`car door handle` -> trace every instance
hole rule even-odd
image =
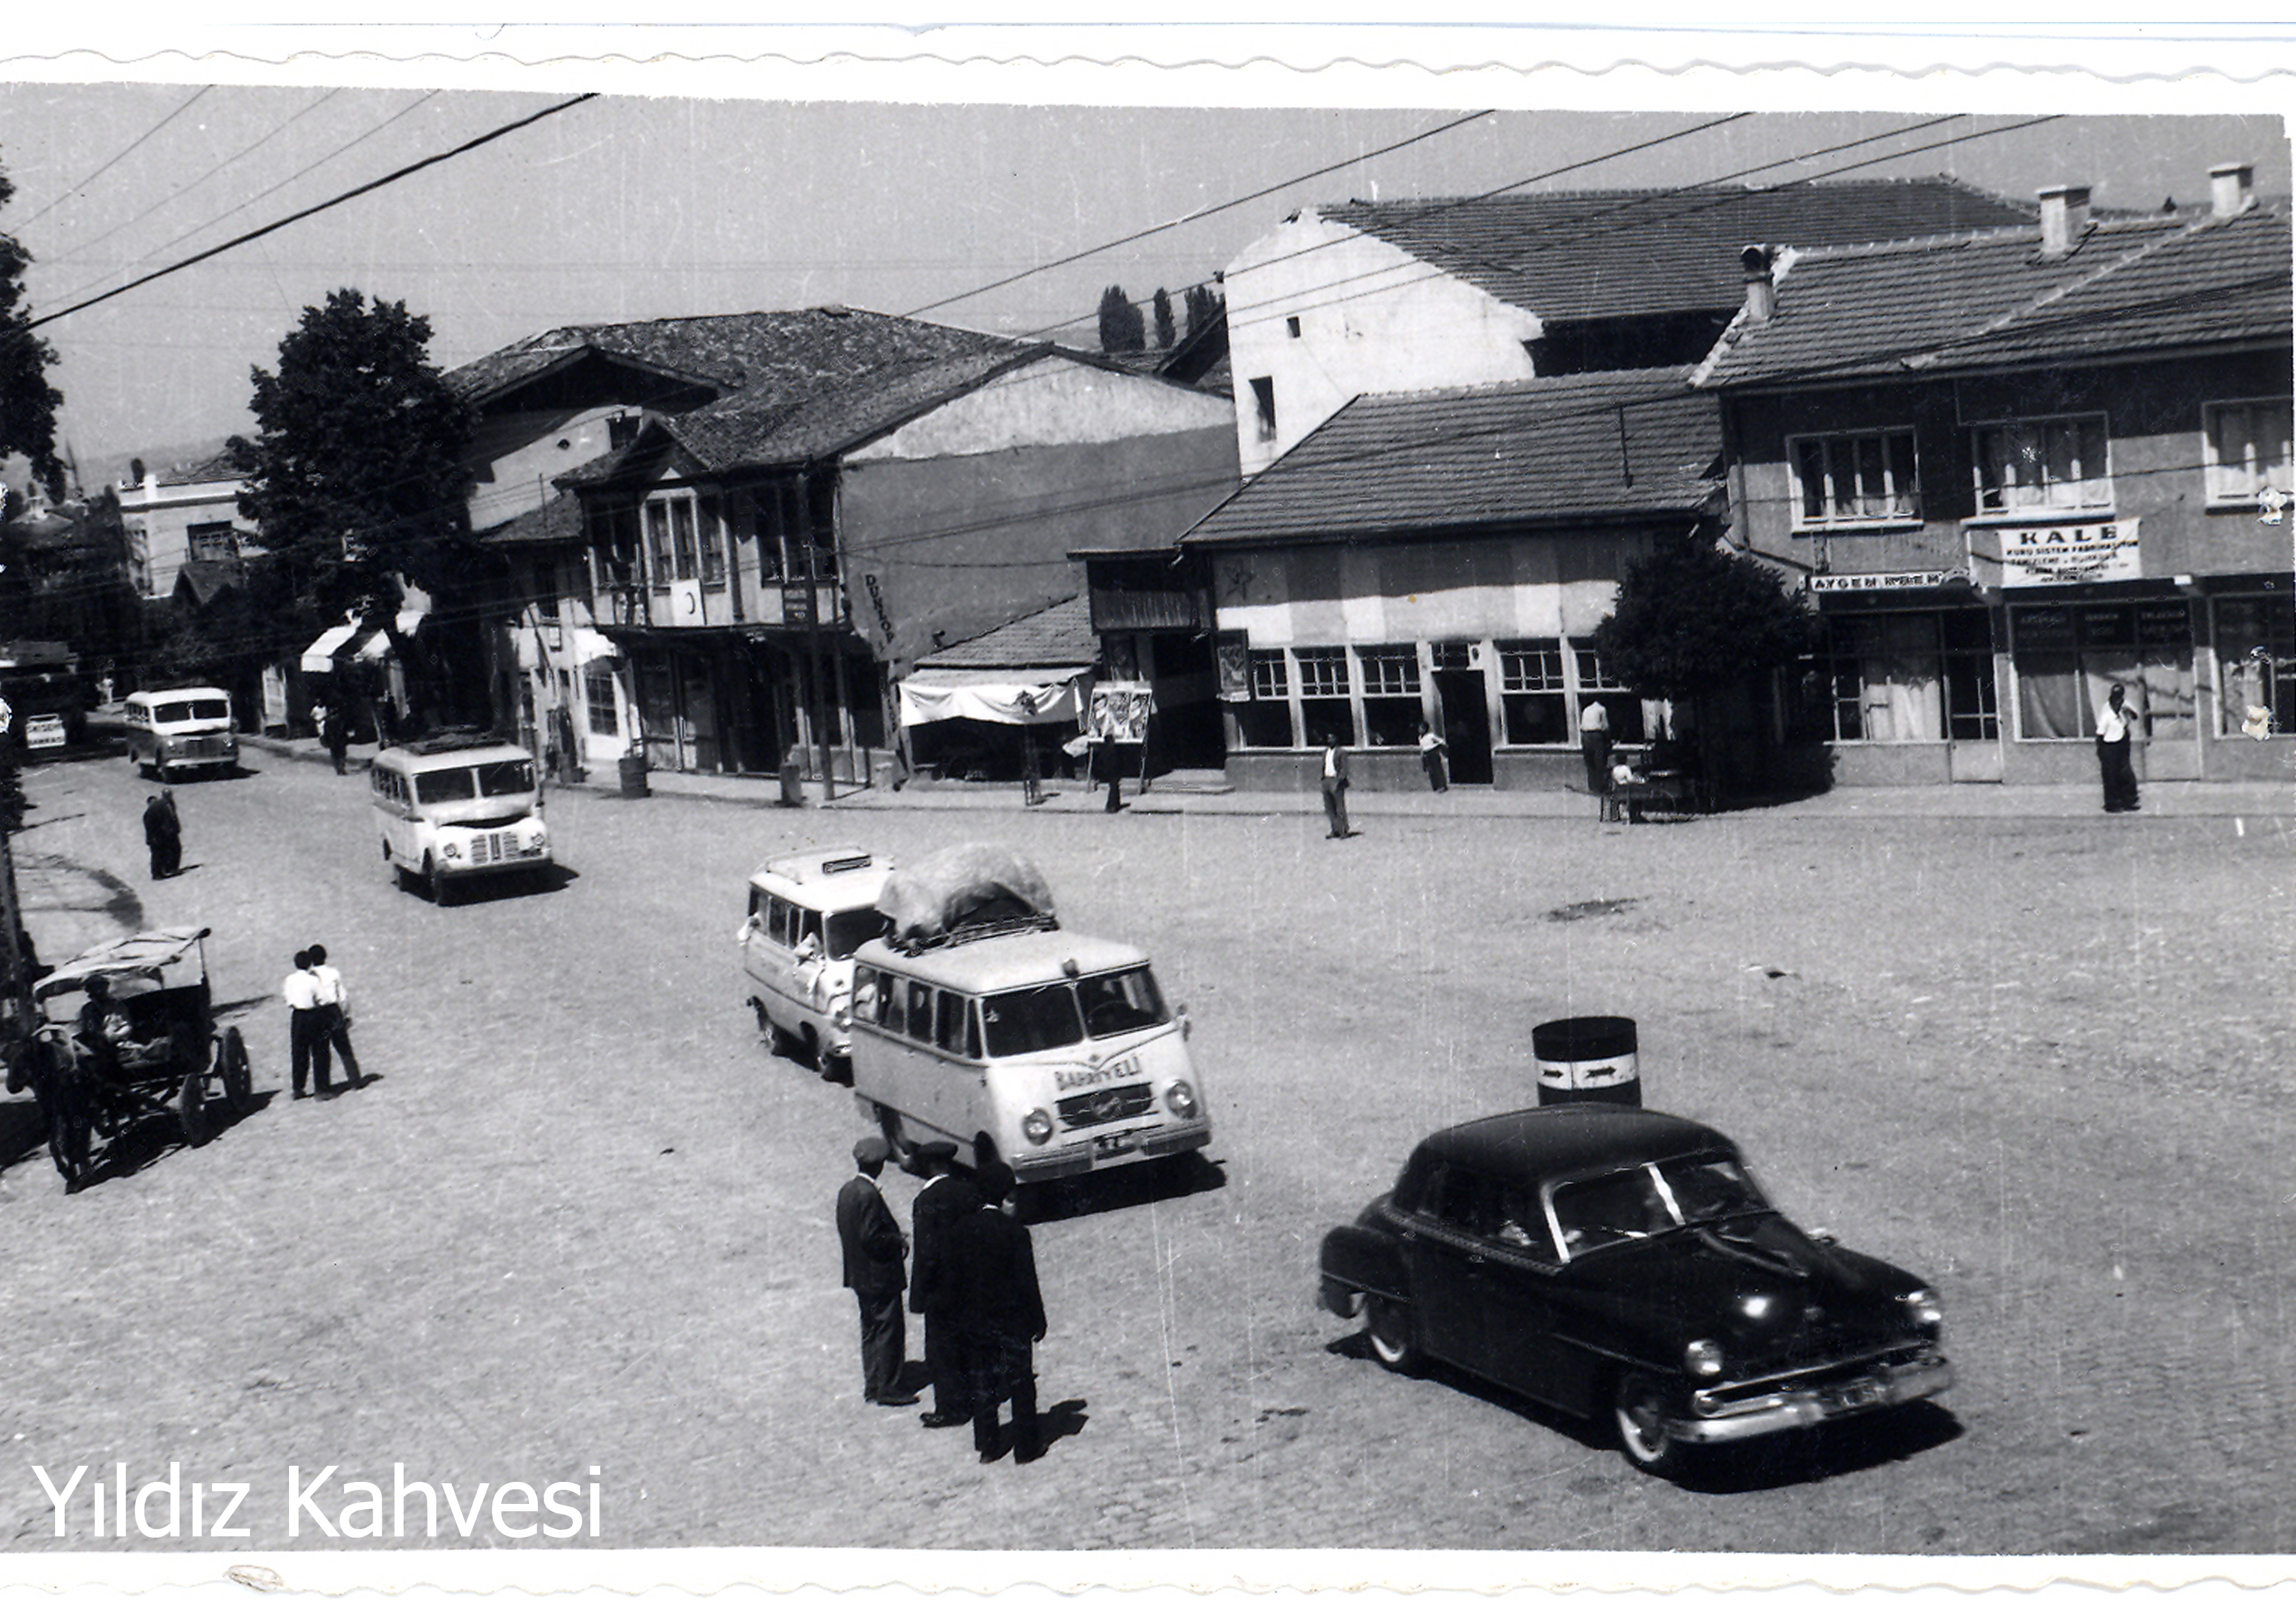
[[[1480,1267],[1485,1265],[1487,1260],[1486,1257],[1480,1253],[1471,1253],[1468,1258],[1470,1264]]]

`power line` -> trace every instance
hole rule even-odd
[[[178,200],[234,162],[265,144],[308,113],[341,92],[340,86],[327,89],[253,142],[224,159],[189,183],[177,186],[139,213],[97,235],[58,251],[44,253],[44,260],[53,264],[71,259]]]
[[[1390,144],[1197,210],[1004,277],[975,288],[930,302],[901,316],[911,317],[991,291],[1020,281],[1239,207],[1293,185],[1331,174],[1437,136],[1492,114],[1491,109],[1477,111]]]
[[[213,88],[212,85],[201,86],[164,116],[157,123],[86,176],[62,192],[45,206],[18,225],[19,230],[29,226],[86,189],[91,184],[152,138]]]
[[[113,289],[28,322],[26,329],[39,327],[266,236],[316,214],[384,187],[426,168],[463,154],[530,125],[595,98],[597,93],[589,91],[503,126],[445,152],[430,156],[370,182]]]

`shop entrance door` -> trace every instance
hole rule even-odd
[[[1443,736],[1447,745],[1450,780],[1459,784],[1489,784],[1493,779],[1492,752],[1485,676],[1480,669],[1444,669],[1433,671]]]

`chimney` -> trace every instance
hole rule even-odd
[[[2047,259],[2061,258],[2072,251],[2089,227],[2090,189],[2085,185],[2054,185],[2041,189],[2038,193],[2040,209],[2041,256]]]
[[[2253,165],[2244,162],[2218,164],[2210,169],[2211,185],[2211,216],[2226,218],[2251,209],[2256,205],[2253,189]]]
[[[1773,255],[1771,248],[1761,244],[1750,244],[1742,249],[1741,259],[1745,283],[1745,299],[1741,322],[1748,326],[1766,324],[1774,316],[1775,308],[1775,289],[1772,267]]]

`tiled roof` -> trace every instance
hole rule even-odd
[[[1686,389],[1686,369],[1589,373],[1444,391],[1369,395],[1357,398],[1184,536],[1184,545],[1241,544],[1695,511],[1711,493],[1721,440],[1715,401]]]
[[[1372,234],[1550,323],[1635,316],[1728,310],[1743,296],[1739,252],[1747,243],[1820,246],[1955,233],[2030,222],[2035,209],[1946,177],[1832,182],[1758,189],[1723,187],[1532,193],[1462,201],[1358,201],[1321,209],[1323,217]]]
[[[447,381],[472,401],[486,401],[587,353],[633,363],[660,373],[682,376],[722,392],[792,394],[837,381],[844,375],[883,364],[1012,345],[995,336],[868,311],[834,307],[567,326],[539,332],[451,371]]]
[[[735,395],[664,422],[668,434],[705,469],[720,471],[738,466],[803,463],[826,456],[914,416],[948,398],[972,389],[1001,369],[1029,359],[1049,348],[996,340],[993,344],[947,354],[924,353],[857,363],[839,372],[809,373],[801,383],[746,386]]]
[[[1097,657],[1098,644],[1091,627],[1087,598],[1078,595],[968,640],[919,658],[918,668],[1021,668],[1090,665]]]
[[[1951,238],[1798,253],[1783,263],[1773,317],[1759,325],[1734,324],[1702,366],[1696,382],[1710,387],[1961,369],[2210,344],[2288,341],[2291,329],[2290,223],[2285,214],[2252,209],[2226,218],[2152,217],[2098,223],[2062,258],[2042,258],[2038,228],[1997,230]]]
[[[545,545],[577,541],[584,536],[584,521],[579,498],[570,493],[558,492],[538,507],[526,512],[501,525],[478,534],[482,544],[500,547]]]
[[[156,476],[158,483],[164,485],[181,485],[234,481],[243,478],[242,471],[236,467],[227,451],[220,450],[204,456],[177,463],[159,471]]]

